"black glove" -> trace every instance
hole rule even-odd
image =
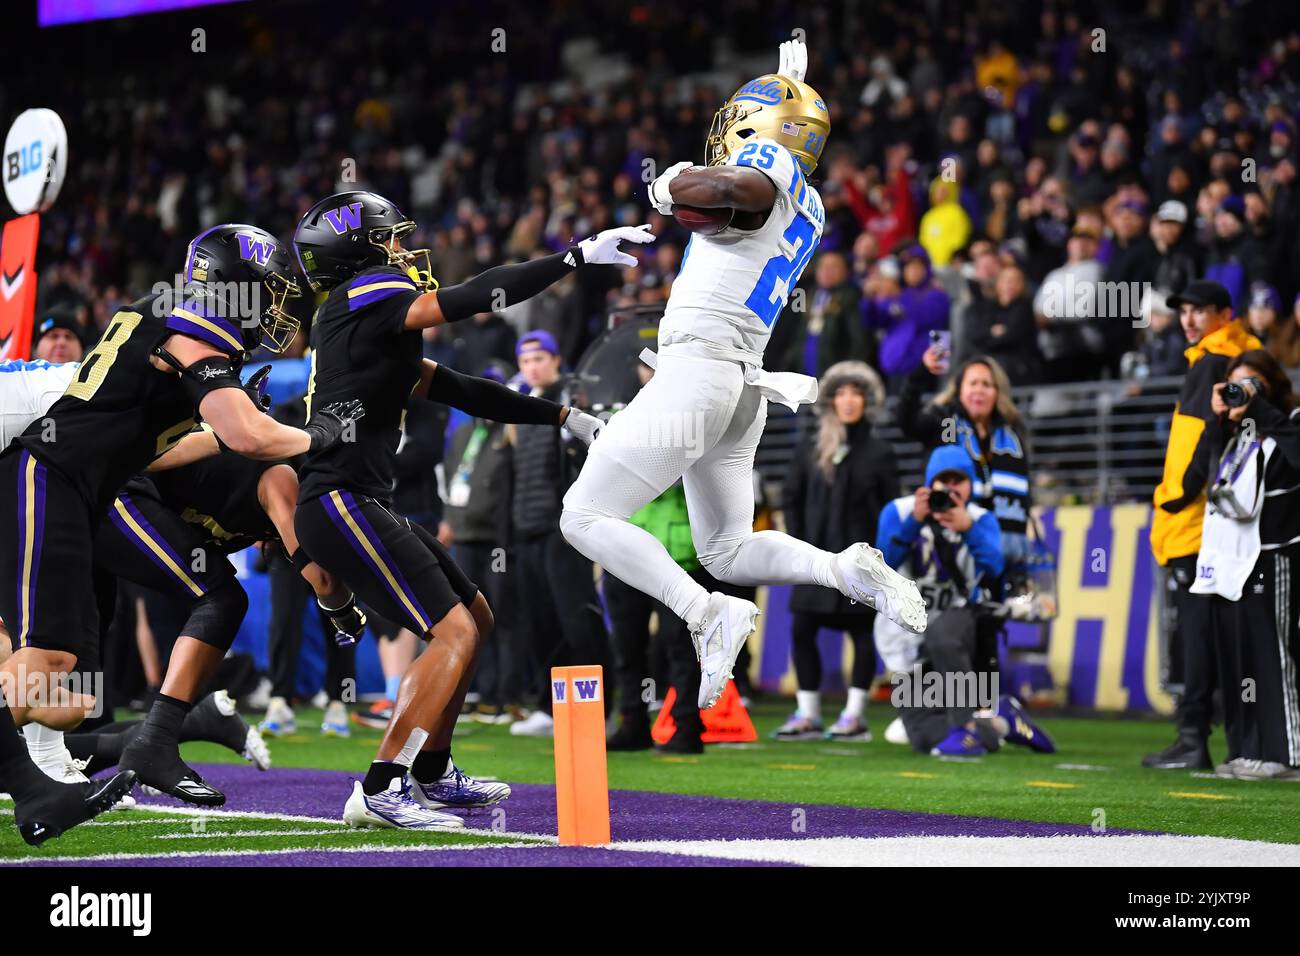
[[[367,620],[366,615],[356,605],[354,597],[350,596],[342,607],[335,609],[326,608],[318,598],[318,605],[327,616],[336,630],[334,638],[338,646],[345,647],[355,644],[362,638]]]
[[[365,412],[363,405],[358,399],[333,403],[317,410],[311,417],[304,429],[310,436],[309,452],[315,452],[331,447],[341,440],[346,429],[364,416]]]
[[[257,407],[263,411],[269,410],[272,404],[271,399],[267,391],[267,380],[272,369],[272,365],[264,365],[251,375],[244,383],[244,388]]]

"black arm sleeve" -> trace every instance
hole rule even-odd
[[[429,400],[441,402],[476,417],[507,424],[534,424],[558,426],[563,406],[548,400],[524,395],[504,385],[485,379],[465,375],[439,363],[431,378],[428,395]]]
[[[576,247],[565,252],[521,263],[494,267],[462,283],[436,290],[437,301],[445,322],[461,321],[479,313],[496,311],[532,297],[561,279],[573,269],[582,264],[582,254]]]
[[[943,432],[943,419],[951,414],[951,409],[930,405],[922,406],[922,396],[927,389],[934,387],[938,380],[922,364],[905,378],[895,410],[895,420],[905,437],[920,443],[928,448],[939,443]]]

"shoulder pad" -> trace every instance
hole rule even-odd
[[[366,270],[340,286],[340,295],[346,298],[348,311],[354,311],[397,295],[419,291],[415,281],[397,267],[383,266]]]

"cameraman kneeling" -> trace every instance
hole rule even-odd
[[[939,756],[978,756],[997,748],[1003,739],[1049,753],[1055,748],[1046,734],[1031,723],[1015,698],[998,695],[996,686],[979,686],[981,674],[974,665],[977,608],[981,579],[997,579],[1004,567],[999,524],[994,514],[970,502],[975,466],[963,448],[945,444],[933,450],[926,467],[926,484],[911,495],[894,500],[881,512],[877,540],[889,565],[915,580],[928,606],[929,623],[917,649],[928,668],[923,675],[919,659],[908,673],[909,659],[900,668],[898,650],[906,641],[882,615],[877,615],[875,633],[881,654],[896,672],[892,698],[913,749]]]
[[[1208,445],[1211,484],[1193,593],[1210,595],[1210,633],[1222,679],[1228,760],[1216,769],[1216,775],[1244,779],[1300,779],[1300,704],[1296,677],[1300,599],[1292,585],[1292,572],[1300,566],[1300,404],[1284,371],[1267,351],[1253,349],[1233,358],[1227,368],[1227,381],[1214,385],[1210,408],[1218,417],[1201,440]]]

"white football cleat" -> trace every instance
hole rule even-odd
[[[394,778],[386,790],[372,796],[365,795],[361,781],[354,781],[353,791],[345,805],[342,819],[349,827],[367,827],[449,831],[464,829],[464,821],[457,816],[424,807],[413,799],[406,778]]]
[[[265,736],[281,737],[290,735],[296,732],[296,716],[283,697],[271,697],[265,716],[258,726],[261,733]]]
[[[709,597],[704,618],[691,628],[691,636],[701,668],[701,683],[697,703],[701,710],[707,710],[717,703],[732,675],[736,660],[747,639],[757,628],[757,619],[761,612],[757,606],[748,600],[713,592]]]
[[[833,567],[841,592],[854,601],[874,607],[891,621],[917,634],[924,633],[928,624],[926,606],[914,581],[897,572],[886,563],[880,550],[865,543],[857,543],[836,556]]]
[[[907,731],[900,717],[895,717],[885,730],[884,738],[888,743],[898,745],[909,745],[909,740]]]
[[[449,808],[454,809],[472,809],[490,806],[510,797],[511,787],[500,781],[479,779],[463,773],[454,763],[449,763],[449,771],[437,780],[427,784],[410,777],[410,794],[417,803],[429,809]]]
[[[537,710],[522,720],[510,724],[510,734],[514,736],[545,737],[554,737],[554,726],[553,717],[541,710]]]

